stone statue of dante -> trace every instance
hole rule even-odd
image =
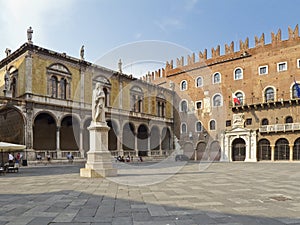
[[[96,86],[94,90],[93,89],[92,104],[92,118],[93,122],[97,123],[98,122],[105,122],[105,113],[104,108],[105,104],[105,95],[103,91],[103,89],[100,83],[96,83]]]

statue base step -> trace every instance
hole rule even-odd
[[[80,176],[83,177],[95,178],[98,177],[112,177],[117,176],[117,169],[112,167],[112,157],[110,153],[111,152],[105,151],[101,152],[97,151],[98,152],[88,152],[87,155],[87,162],[85,166],[85,168],[81,168],[80,171]]]
[[[117,176],[117,169],[111,168],[113,169],[99,169],[95,170],[90,168],[81,168],[80,171],[80,177],[94,178],[98,178],[113,177]]]

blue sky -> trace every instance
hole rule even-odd
[[[300,21],[299,0],[289,0],[285,1],[255,0],[248,1],[238,0],[133,0],[12,0],[0,0],[0,59],[6,57],[4,52],[7,47],[14,51],[26,41],[26,31],[29,26],[34,27],[33,40],[34,44],[59,52],[65,52],[72,57],[79,57],[79,50],[81,45],[85,44],[85,59],[91,62],[95,62],[100,58],[117,49],[121,46],[125,46],[131,43],[153,40],[176,44],[184,49],[183,54],[186,50],[197,53],[207,48],[210,57],[210,49],[220,44],[222,53],[224,49],[224,45],[234,41],[236,51],[240,40],[245,40],[248,36],[252,48],[255,34],[260,37],[261,33],[265,33],[266,44],[270,42],[272,31],[276,33],[281,27],[283,40],[287,38],[287,26],[294,28]],[[168,55],[162,55],[163,49],[153,48],[152,55],[160,55],[159,62],[182,56],[176,51]],[[116,68],[119,55],[117,55],[114,64]]]

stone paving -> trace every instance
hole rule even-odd
[[[172,173],[172,164],[164,175],[169,175],[159,182],[155,182],[159,178],[152,167],[146,169],[152,172],[139,174],[142,165],[138,165],[129,172],[119,168],[120,176],[113,180],[105,179],[79,178],[79,169],[85,165],[76,165],[33,167],[21,167],[19,173],[10,173],[0,177],[0,225],[42,225],[46,224],[61,225],[102,225],[106,224],[135,225],[163,225],[220,224],[236,225],[245,224],[268,224],[272,225],[283,224],[300,224],[300,163],[218,163],[206,164],[204,169],[197,163],[188,163],[175,173]],[[139,185],[140,180],[134,185],[125,185],[118,181],[118,178],[134,180],[142,177],[154,182],[152,184]]]

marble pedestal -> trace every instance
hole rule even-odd
[[[93,121],[88,129],[90,133],[90,149],[87,153],[87,161],[84,168],[80,168],[80,176],[83,177],[95,178],[96,177],[108,177],[117,176],[117,169],[112,167],[112,157],[108,149],[108,132],[110,128],[104,123],[93,123]]]

